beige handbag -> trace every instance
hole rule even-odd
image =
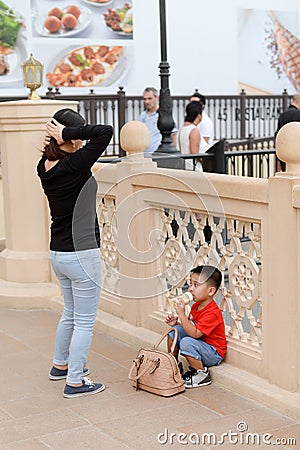
[[[136,390],[141,389],[161,396],[168,397],[179,393],[185,391],[185,389],[178,365],[176,359],[173,354],[177,340],[178,333],[176,328],[171,328],[166,332],[154,346],[152,349],[141,348],[138,353],[129,372],[128,378],[133,382],[133,386]],[[172,329],[175,333],[170,353],[158,350],[159,345],[168,334]]]

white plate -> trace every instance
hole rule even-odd
[[[125,36],[132,37],[133,33],[133,31],[127,33],[122,30],[113,30],[107,23],[106,25],[105,17],[103,17],[104,23],[107,28],[114,33],[121,36]],[[132,5],[129,10],[128,11],[132,10]]]
[[[27,60],[29,55],[27,54],[26,41],[26,37],[24,28],[21,28],[18,35],[16,42],[15,49],[12,53],[5,56],[7,63],[8,61],[10,71],[5,75],[0,75],[0,87],[6,84],[10,84],[22,81],[23,79],[23,73],[21,65]]]
[[[87,0],[82,0],[82,2],[88,4],[90,6],[102,7],[106,7],[106,6],[111,4],[113,1],[114,0],[109,0],[105,2],[101,3],[97,3]]]
[[[81,13],[78,19],[78,24],[74,29],[70,30],[66,29],[62,26],[58,32],[52,33],[47,30],[44,26],[45,21],[48,16],[46,15],[40,16],[36,18],[35,25],[35,29],[38,34],[44,37],[52,37],[56,38],[63,37],[68,37],[73,36],[79,33],[85,29],[90,23],[93,15],[91,11],[87,8],[83,6],[79,8]],[[67,8],[66,7],[61,9],[64,13]]]
[[[128,70],[128,63],[127,56],[126,47],[122,46],[123,48],[123,52],[118,61],[118,62],[113,71],[109,76],[102,81],[98,82],[89,83],[87,82],[80,86],[54,86],[61,88],[83,88],[97,86],[106,87],[111,85],[117,82],[120,78],[125,76],[125,75]],[[55,56],[55,60],[50,63],[47,70],[45,71],[46,83],[51,84],[46,75],[48,73],[53,73],[58,63],[63,59],[67,57],[69,53],[73,51],[82,49],[83,47],[73,46],[66,48]],[[101,45],[87,45],[87,47],[98,47]],[[113,45],[109,47],[114,47]]]
[[[132,37],[133,33],[132,32],[128,33],[127,33],[123,31],[116,31],[109,27],[108,27],[112,32],[121,36],[125,36]]]

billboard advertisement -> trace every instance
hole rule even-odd
[[[43,86],[38,90],[41,95],[50,87],[64,93],[86,94],[92,90],[96,93],[115,93],[121,85],[128,95],[141,95],[145,86],[160,87],[159,68],[161,43],[160,25],[161,5],[159,0],[0,0],[0,96],[23,95],[27,92],[24,86],[21,66],[31,54],[44,65]],[[225,2],[218,0],[207,2],[203,0],[166,0],[167,58],[170,65],[170,88],[173,95],[189,95],[196,89],[206,94],[236,94],[243,88],[247,93],[268,94],[281,94],[285,88],[290,94],[300,89],[299,69],[300,53],[300,5],[298,0],[229,0]]]

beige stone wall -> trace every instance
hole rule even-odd
[[[180,179],[177,170],[156,168],[142,159],[144,165],[142,175],[140,167],[128,160],[117,167],[103,167],[95,174],[99,184],[99,192],[104,198],[104,205],[99,208],[102,227],[102,256],[107,265],[102,296],[102,307],[107,313],[113,309],[115,314],[133,325],[159,332],[165,331],[164,318],[169,308],[168,297],[182,293],[189,278],[189,271],[194,265],[208,263],[219,266],[226,277],[233,279],[241,278],[235,291],[224,279],[220,302],[228,319],[228,333],[230,350],[227,357],[227,361],[256,373],[264,374],[262,328],[259,317],[254,320],[253,309],[261,310],[264,296],[267,276],[261,256],[262,241],[267,238],[268,218],[268,180],[251,179],[251,189],[249,189],[250,179],[227,176],[197,174],[189,172],[180,172]],[[175,238],[165,212],[166,206],[170,216],[180,225],[180,231]],[[214,235],[209,245],[205,239],[203,228],[207,220],[210,224]],[[241,241],[242,234],[251,233],[247,251]],[[240,291],[249,288],[248,298],[241,298]],[[248,278],[239,272],[244,265],[249,272]],[[118,233],[113,240],[113,227],[117,227]],[[231,241],[226,244],[225,229]],[[242,323],[249,316],[248,327]],[[239,317],[233,309],[238,308]],[[252,247],[257,247],[255,256]]]
[[[0,181],[0,241],[3,241],[5,238],[5,232],[4,219],[4,215],[3,198],[3,191],[2,180],[2,176],[1,174]]]
[[[42,143],[45,132],[45,125],[54,112],[63,107],[77,108],[77,102],[44,101],[40,100],[24,100],[0,103],[0,137],[3,201],[3,218],[5,230],[5,248],[0,254],[0,305],[11,307],[34,307],[39,308],[45,306],[51,297],[60,294],[57,285],[53,278],[49,261],[49,214],[46,200],[43,194],[36,172],[36,166],[41,154]]]
[[[289,124],[279,132],[277,146],[281,159],[287,162],[287,172],[268,179],[259,179],[158,168],[152,160],[143,156],[143,150],[148,142],[147,130],[141,124],[129,123],[121,134],[122,146],[130,156],[117,164],[95,165],[94,171],[98,186],[98,211],[101,230],[101,249],[104,276],[99,315],[109,316],[112,323],[127,325],[151,333],[165,330],[164,318],[169,308],[168,298],[185,291],[190,268],[196,264],[211,263],[219,266],[225,276],[218,301],[224,312],[229,344],[227,362],[251,372],[268,381],[291,392],[299,392],[300,376],[299,276],[300,248],[299,234],[300,194],[300,159],[296,148],[300,137],[299,123]],[[49,265],[49,216],[46,202],[35,172],[45,123],[55,110],[66,106],[66,102],[48,101],[3,102],[0,106],[0,130],[2,157],[3,191],[6,247],[0,254],[0,307],[49,307],[59,291]],[[207,224],[212,232],[211,239],[207,235]],[[67,105],[76,108],[76,104]]]
[[[156,168],[152,162],[135,153],[118,165],[99,166],[95,173],[99,188],[99,214],[102,231],[102,254],[105,265],[105,274],[102,294],[102,310],[111,313],[132,325],[160,333],[166,329],[163,321],[168,309],[168,296],[180,294],[185,286],[191,265],[209,263],[218,265],[225,275],[219,302],[226,318],[229,347],[226,361],[236,366],[249,371],[289,391],[299,391],[299,250],[299,199],[300,181],[294,147],[290,160],[283,147],[280,158],[286,160],[288,171],[284,174],[280,173],[268,180],[212,174],[203,174]],[[204,233],[205,221],[209,224],[213,232],[211,241],[207,243]],[[176,221],[179,227],[177,234],[172,232],[171,219]],[[283,145],[291,147],[294,143],[288,141]],[[194,231],[193,237],[189,236],[191,226]]]

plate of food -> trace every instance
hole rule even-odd
[[[114,9],[108,8],[107,12],[103,14],[105,24],[114,32],[120,35],[128,36],[132,35],[133,31],[133,21],[132,6],[127,3],[125,3],[123,7]]]
[[[46,74],[46,76],[51,85],[55,87],[73,87],[108,86],[117,81],[120,77],[124,75],[127,67],[127,62],[125,52],[125,48],[121,46],[95,45],[90,45],[77,48],[70,48],[69,52],[67,50],[50,65],[49,70]]]
[[[26,60],[26,46],[25,25],[22,16],[9,6],[2,2],[1,1],[0,28],[0,84],[18,82],[22,80],[23,76],[21,68],[21,64]]]
[[[108,5],[112,3],[113,0],[82,0],[82,2],[86,3],[86,4],[99,7],[103,7]]]
[[[25,34],[22,29],[19,33],[16,43],[14,51],[8,54],[0,54],[0,85],[9,84],[19,82],[23,80],[23,74],[21,65],[25,62],[28,56],[26,46],[26,38]]]
[[[47,37],[69,37],[77,34],[84,30],[90,23],[92,18],[92,13],[87,7],[79,7],[75,5],[70,5],[63,8],[56,7],[49,9],[47,14],[37,17],[35,21],[35,27],[36,31],[40,36]]]

